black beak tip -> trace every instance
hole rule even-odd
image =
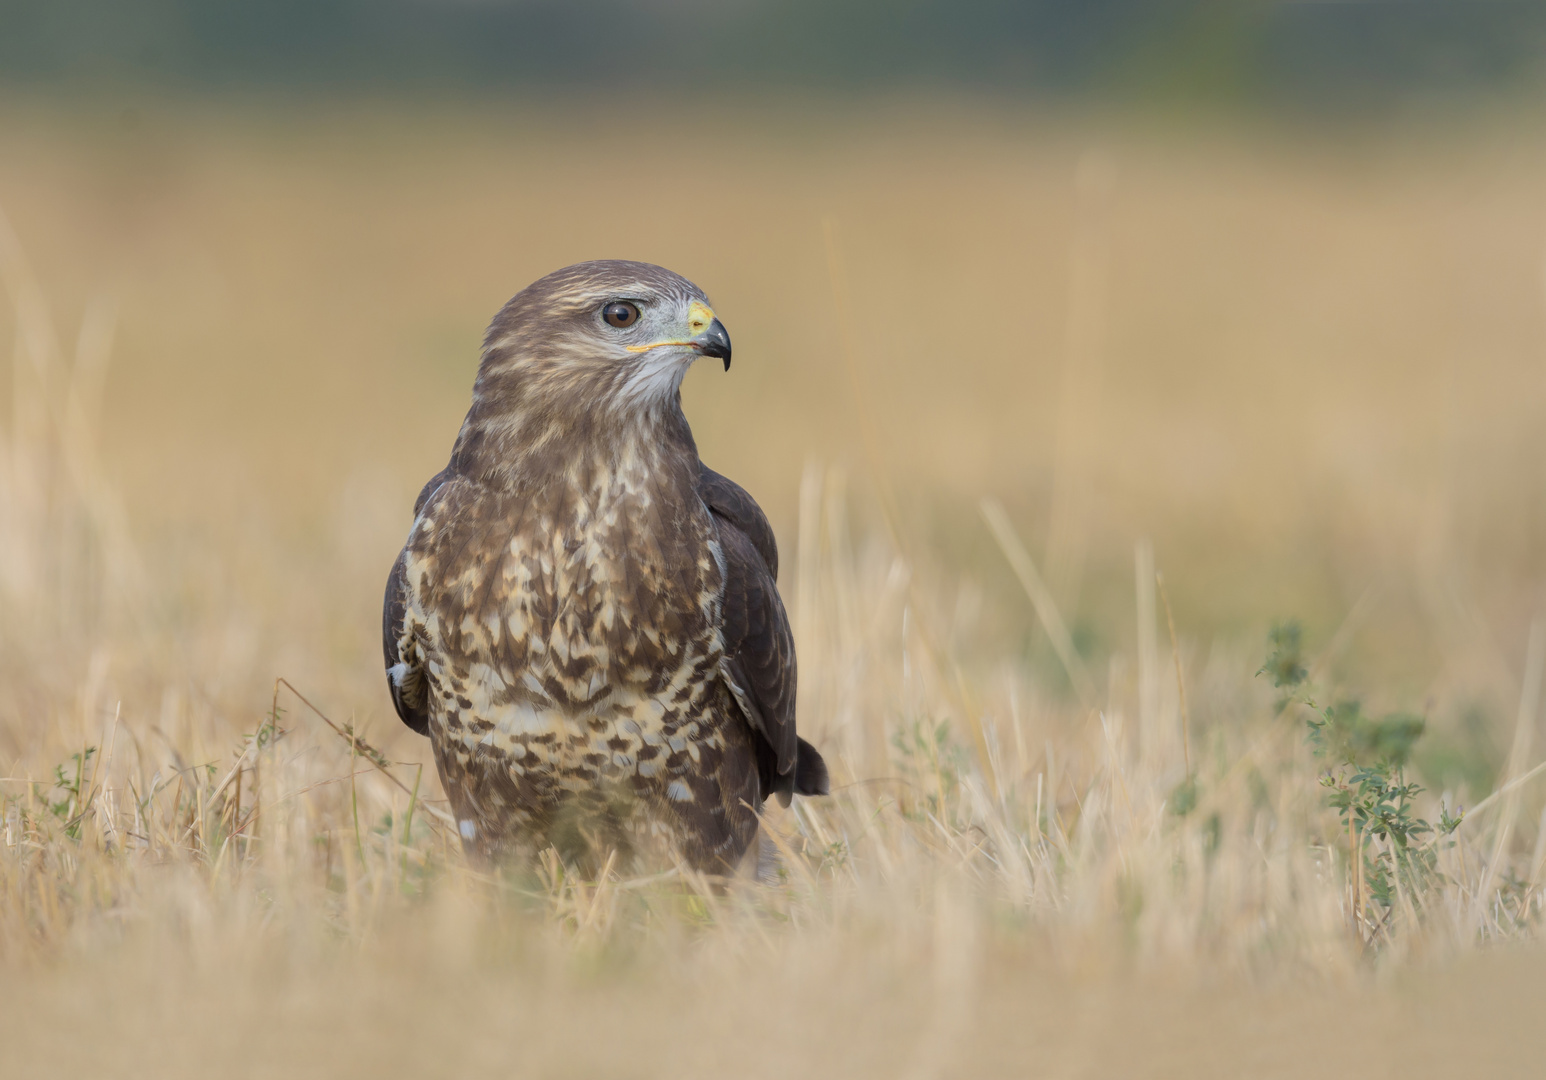
[[[699,350],[702,355],[723,359],[725,371],[729,370],[731,362],[731,342],[727,331],[721,322],[716,317],[709,327],[699,339]]]

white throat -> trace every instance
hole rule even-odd
[[[688,370],[699,356],[691,350],[674,348],[658,348],[638,358],[622,385],[620,395],[623,402],[634,406],[654,404],[672,399],[678,392]]]

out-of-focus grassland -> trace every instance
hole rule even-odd
[[[476,1075],[1027,1075],[1265,1075],[1497,1066],[1541,1051],[1524,1006],[1541,987],[1533,960],[1470,954],[1535,940],[1544,868],[1537,790],[1512,787],[1435,850],[1438,878],[1382,909],[1348,873],[1348,838],[1327,806],[1298,705],[1282,711],[1258,670],[1273,619],[1303,618],[1317,687],[1428,718],[1412,767],[1422,815],[1474,804],[1536,764],[1543,572],[1546,568],[1546,143],[1530,120],[1378,136],[1145,125],[951,106],[707,111],[665,101],[628,115],[598,108],[225,110],[12,108],[0,114],[1,339],[16,342],[0,418],[0,790],[0,1058],[13,1068],[316,1075],[458,1068]],[[442,465],[466,402],[483,325],[509,294],[549,269],[595,256],[655,260],[701,283],[735,338],[733,371],[694,370],[683,395],[704,458],[754,492],[778,529],[801,662],[801,728],[833,761],[838,794],[773,817],[785,882],[722,893],[684,879],[575,881],[560,870],[496,881],[466,869],[438,823],[427,748],[391,714],[378,649],[379,592],[419,484]],[[979,509],[995,500],[1046,587],[1040,617]],[[279,675],[386,756],[395,786],[274,679]]]

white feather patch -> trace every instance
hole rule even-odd
[[[387,669],[390,680],[393,686],[401,688],[409,673],[409,665],[405,662],[398,662]]]
[[[648,402],[667,398],[678,390],[689,367],[698,358],[695,352],[668,347],[663,347],[644,355],[622,385],[621,396],[629,402]]]

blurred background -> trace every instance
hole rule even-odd
[[[1054,646],[978,509],[984,497],[1002,502],[1096,684],[1131,698],[1156,638],[1147,567],[1162,571],[1183,662],[1206,687],[1193,698],[1199,740],[1237,729],[1273,622],[1298,617],[1324,668],[1377,709],[1420,713],[1430,724],[1416,768],[1430,789],[1472,802],[1495,788],[1518,736],[1528,628],[1546,593],[1546,5],[1505,0],[1179,0],[812,2],[805,0],[309,0],[257,4],[207,0],[0,0],[0,340],[16,343],[0,389],[0,768],[40,776],[121,713],[166,730],[188,755],[259,723],[280,674],[354,720],[396,760],[428,760],[390,711],[378,654],[379,594],[421,483],[442,466],[466,407],[484,325],[509,296],[550,269],[602,256],[660,262],[703,286],[735,339],[734,369],[692,371],[683,398],[704,459],[751,490],[779,532],[802,661],[802,715],[859,777],[887,767],[843,719],[891,704],[838,705],[835,612],[891,620],[903,651],[885,691],[907,700],[905,639],[919,623],[961,687],[999,687],[1092,761],[1102,753]],[[823,566],[873,566],[855,593],[828,594]],[[852,654],[890,672],[892,638]],[[1534,801],[1515,844],[1535,844]]]
[[[547,270],[588,257],[631,257],[668,264],[707,288],[736,334],[734,374],[695,371],[685,398],[706,459],[746,481],[789,537],[806,464],[844,468],[861,503],[886,491],[909,543],[935,551],[967,610],[1015,588],[975,510],[984,494],[1003,500],[1044,566],[1080,643],[1098,665],[1130,631],[1132,545],[1151,537],[1185,628],[1257,636],[1270,619],[1297,615],[1328,635],[1362,596],[1379,632],[1349,644],[1380,657],[1415,706],[1478,622],[1514,640],[1542,599],[1541,405],[1546,384],[1546,206],[1540,205],[1546,9],[1531,3],[1477,2],[849,3],[543,2],[0,3],[0,202],[48,309],[63,372],[83,328],[112,329],[101,389],[100,450],[148,558],[228,529],[214,549],[332,543],[361,580],[358,601],[335,611],[348,650],[405,523],[412,492],[442,462],[466,401],[482,327],[506,297]],[[1037,656],[1035,619],[1027,604],[987,604],[992,650]]]
[[[584,4],[521,0],[327,0],[251,5],[219,0],[156,0],[128,5],[92,0],[60,4],[31,0],[6,0],[0,60],[12,85],[107,88],[128,85],[181,90],[256,89],[302,95],[324,92],[563,93],[615,90],[762,90],[812,92],[972,90],[1038,98],[1186,96],[1201,100],[1301,105],[1333,110],[1449,95],[1507,94],[1539,77],[1546,15],[1524,0],[1093,0],[1089,3],[918,0],[902,5],[856,0],[831,5],[800,0],[613,0]]]

